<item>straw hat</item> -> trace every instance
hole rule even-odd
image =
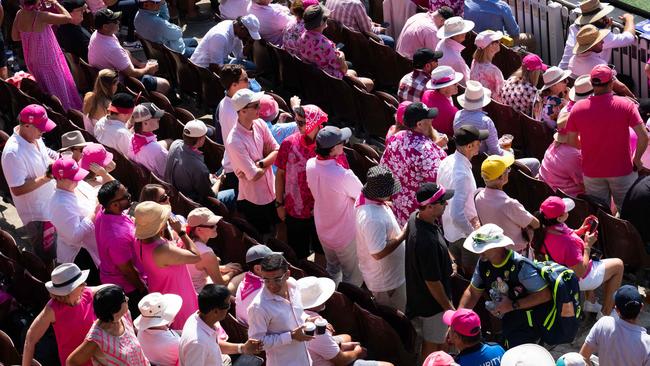
[[[467,33],[473,29],[475,25],[474,21],[466,20],[460,17],[456,16],[445,20],[444,25],[437,32],[437,37],[442,40],[445,39],[450,38],[456,35]]]
[[[427,82],[426,87],[429,89],[441,89],[448,86],[459,83],[464,77],[462,73],[456,71],[451,67],[446,65],[442,65],[435,68],[431,73],[431,79]]]
[[[162,294],[158,292],[154,292],[147,295],[141,299],[138,305],[141,315],[136,318],[133,323],[136,329],[139,331],[172,323],[182,306],[182,299],[179,295],[173,294]]]
[[[586,25],[579,30],[576,36],[576,43],[573,50],[573,54],[581,54],[588,51],[588,50],[601,41],[611,32],[609,29],[604,29],[600,30],[592,25]]]
[[[503,229],[494,224],[485,224],[478,229],[471,233],[469,237],[463,242],[463,247],[473,253],[480,254],[485,252],[490,249],[506,247],[514,245],[514,242],[509,237],[505,236]]]
[[[336,286],[333,280],[323,277],[308,276],[302,278],[297,281],[297,287],[299,291],[304,309],[310,309],[315,308],[323,304],[331,297],[335,290]]]
[[[575,23],[578,25],[585,25],[596,21],[602,18],[613,11],[614,7],[607,3],[601,3],[600,0],[585,0],[587,1],[582,1],[579,5],[581,15],[576,18]]]
[[[464,109],[469,110],[474,110],[483,108],[491,102],[491,91],[483,86],[480,82],[472,80],[468,80],[466,85],[466,89],[465,93],[461,95],[457,98],[458,102]]]
[[[593,94],[593,88],[591,84],[590,75],[586,74],[588,75],[583,75],[578,77],[575,81],[573,87],[569,91],[568,95],[569,99],[575,102],[587,98]]]
[[[85,282],[89,274],[89,270],[80,270],[78,266],[72,263],[65,263],[56,267],[51,274],[51,281],[46,282],[45,286],[49,293],[56,296],[65,296],[71,293],[76,288]]]
[[[161,205],[155,202],[150,201],[146,201],[137,205],[134,212],[135,224],[135,235],[137,239],[145,239],[153,237],[160,232],[166,223],[171,212],[171,207],[166,205]]]
[[[563,70],[556,66],[549,67],[544,73],[543,76],[544,85],[541,89],[541,91],[548,89],[554,85],[568,78],[571,74],[571,70]]]

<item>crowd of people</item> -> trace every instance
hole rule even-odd
[[[61,365],[320,365],[393,366],[387,360],[372,360],[373,353],[319,315],[341,282],[369,291],[374,302],[407,316],[418,337],[417,363],[425,366],[556,365],[556,361],[542,345],[573,342],[584,311],[597,319],[580,350],[558,358],[557,365],[591,365],[596,354],[601,366],[650,364],[650,337],[639,321],[645,301],[636,286],[623,284],[624,261],[597,256],[598,220],[590,214],[577,229],[566,224],[577,197],[586,198],[635,226],[650,253],[650,176],[646,168],[648,138],[643,101],[628,88],[629,79],[610,66],[612,49],[631,45],[635,39],[633,15],[624,14],[622,33],[611,32],[613,7],[598,0],[581,1],[579,18],[570,26],[564,54],[559,66],[549,66],[535,53],[527,53],[513,75],[506,75],[492,62],[504,43],[525,43],[510,6],[502,0],[434,0],[384,4],[384,24],[373,23],[364,0],[295,0],[287,4],[265,0],[222,0],[218,5],[222,19],[199,40],[185,37],[177,21],[202,19],[193,2],[70,0],[24,0],[12,21],[11,38],[22,45],[25,68],[43,91],[57,97],[65,110],[81,110],[84,130],[99,142],[87,142],[80,130],[62,134],[58,152],[47,146],[43,136],[56,130],[47,108],[35,103],[22,108],[2,152],[2,171],[27,238],[25,247],[54,268],[46,288],[51,298],[18,342],[24,364],[56,354]],[[333,127],[325,110],[292,96],[285,110],[253,80],[257,68],[249,54],[252,43],[262,38],[334,77],[353,79],[372,93],[376,83],[355,71],[342,49],[323,34],[331,18],[412,60],[413,69],[391,90],[399,104],[376,160],[362,177],[350,168],[345,144],[362,136],[347,127]],[[135,32],[142,38],[165,46],[201,67],[215,67],[225,94],[211,120],[188,120],[176,140],[159,139],[156,132],[165,113],[156,103],[144,102],[120,86],[128,78],[138,78],[145,89],[180,99],[172,83],[159,75],[157,61],[138,59]],[[513,135],[499,135],[493,119],[484,109],[491,103],[502,103],[556,132],[541,161],[513,149]],[[215,244],[224,211],[245,221],[261,240],[247,249],[244,263],[223,263]],[[526,207],[504,190],[514,170],[542,180],[555,192],[537,207]],[[173,188],[151,183],[134,193],[117,179],[115,160],[139,164]],[[100,69],[92,91],[81,97],[62,52],[66,51]],[[319,265],[328,276],[293,278],[289,257]],[[231,316],[249,331],[246,341],[233,344],[220,322]],[[172,212],[171,196],[179,192],[199,205],[185,216]],[[223,144],[225,153],[221,162],[208,162],[202,150],[209,138]],[[461,55],[468,33],[474,31],[476,50],[469,65]],[[36,347],[52,326],[57,347]],[[284,240],[294,253],[278,253],[269,248],[274,240]],[[501,330],[495,344],[484,341],[483,336],[499,322]],[[92,30],[83,21],[85,12],[92,13]],[[560,273],[551,283],[547,272]],[[414,5],[429,9],[416,14]]]

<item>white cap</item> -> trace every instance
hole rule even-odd
[[[556,366],[586,366],[584,359],[579,353],[575,352],[571,352],[565,354],[559,358],[556,362]]]
[[[555,361],[549,351],[537,344],[523,344],[510,349],[502,356],[501,362],[501,366],[556,366]]]
[[[241,89],[234,94],[232,98],[232,104],[235,110],[239,111],[249,104],[255,102],[259,102],[264,94],[264,92],[257,92],[257,93],[245,88],[246,89]]]
[[[190,121],[186,123],[183,132],[184,135],[190,137],[201,137],[207,135],[207,128],[204,122],[195,119]]]
[[[485,30],[477,35],[475,39],[475,45],[480,48],[483,49],[490,45],[492,42],[501,40],[504,35],[501,31]]]
[[[241,23],[245,26],[253,40],[260,40],[261,38],[259,31],[260,29],[260,24],[258,19],[254,14],[249,14],[241,17]]]

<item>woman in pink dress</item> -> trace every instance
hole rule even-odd
[[[143,265],[144,271],[148,278],[148,286],[149,292],[171,293],[179,295],[183,300],[183,304],[174,321],[171,325],[171,329],[182,330],[187,318],[198,310],[198,301],[191,277],[186,265],[198,263],[202,258],[195,244],[183,229],[180,221],[174,217],[170,217],[171,207],[150,201],[145,201],[137,205],[134,213],[136,230],[135,235],[138,240],[137,250],[139,250],[140,259]],[[162,237],[163,232],[167,229],[167,222],[178,235],[184,247],[179,247],[173,242],[167,240]]]
[[[81,270],[75,264],[67,263],[55,268],[51,275],[51,280],[45,284],[52,298],[33,322],[27,332],[24,347],[22,359],[22,365],[27,366],[31,365],[36,345],[51,325],[53,326],[61,365],[65,365],[67,357],[83,342],[86,335],[95,320],[93,305],[93,295],[100,287],[87,287],[85,282],[89,274],[88,270]],[[82,365],[90,366],[90,361]]]
[[[71,17],[67,10],[55,0],[24,0],[22,7],[16,15],[12,29],[12,40],[22,42],[22,46],[25,62],[29,71],[35,78],[40,87],[46,92],[54,95],[59,98],[65,109],[81,109],[82,102],[64,56],[52,29],[52,25],[65,24],[71,22]],[[55,11],[50,13],[49,9]]]

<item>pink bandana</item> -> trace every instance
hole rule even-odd
[[[133,152],[136,154],[146,145],[152,142],[156,142],[158,137],[152,132],[145,132],[141,134],[134,134],[132,140],[132,144]]]
[[[355,203],[355,208],[358,207],[368,204],[379,205],[387,205],[387,202],[383,201],[378,201],[367,198],[362,192]]]
[[[242,300],[246,299],[248,296],[254,293],[263,286],[263,280],[259,277],[249,271],[250,272],[246,272],[245,276],[241,284],[242,288],[241,292]]]
[[[305,105],[301,107],[304,109],[306,125],[305,131],[307,135],[317,127],[328,121],[328,115],[318,107],[314,105]]]

